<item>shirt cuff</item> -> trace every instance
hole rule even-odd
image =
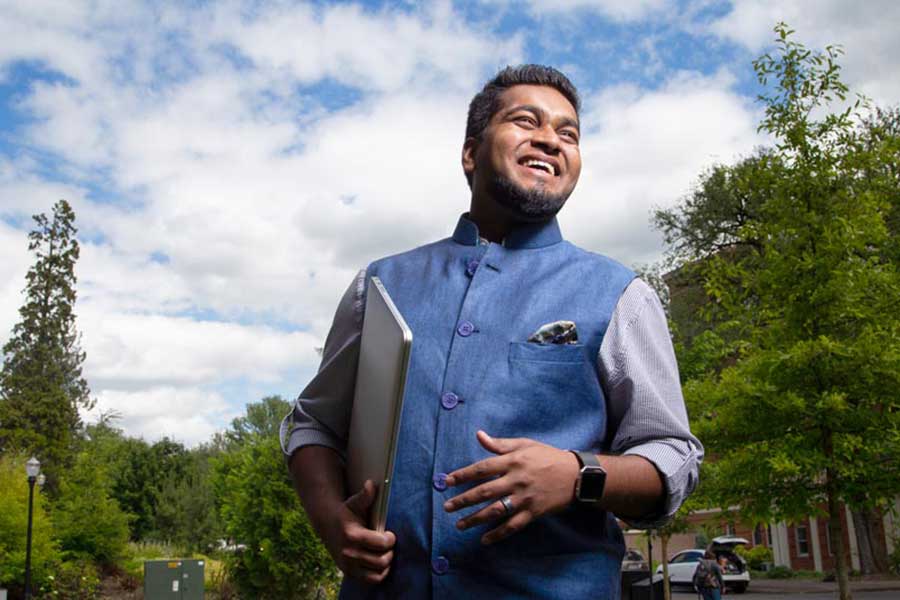
[[[697,484],[699,463],[697,449],[688,441],[675,438],[664,438],[647,442],[628,449],[622,454],[640,456],[650,461],[662,476],[664,488],[665,500],[660,511],[645,516],[639,519],[622,519],[631,527],[638,529],[653,529],[663,526],[673,517],[689,494],[693,491]]]
[[[346,455],[344,445],[338,437],[324,430],[303,426],[291,425],[291,413],[282,420],[279,434],[281,449],[288,464],[294,452],[305,446],[316,445],[328,447],[338,453],[342,461],[346,462]]]

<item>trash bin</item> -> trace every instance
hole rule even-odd
[[[629,600],[632,586],[635,582],[649,578],[650,571],[621,571],[621,596],[622,600]]]
[[[630,600],[651,600],[651,579],[648,577],[633,583],[630,592]],[[652,576],[652,596],[653,600],[663,600],[663,576],[661,574]]]
[[[204,600],[204,561],[195,559],[165,559],[163,560],[149,560],[144,562],[144,600]]]

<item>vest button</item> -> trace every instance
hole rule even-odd
[[[479,265],[479,260],[473,258],[468,261],[466,265],[466,272],[469,277],[473,277],[476,271]]]
[[[462,321],[459,325],[457,329],[458,334],[463,337],[467,337],[471,335],[475,330],[474,324],[468,321]]]
[[[448,410],[452,410],[457,406],[460,401],[459,397],[455,393],[451,392],[445,392],[441,398],[441,403],[443,407]]]
[[[445,556],[439,556],[432,560],[432,568],[435,574],[440,575],[446,574],[449,570],[450,566],[449,561]]]
[[[446,482],[447,474],[445,473],[439,473],[433,476],[433,485],[436,490],[442,492],[446,490],[447,486]]]

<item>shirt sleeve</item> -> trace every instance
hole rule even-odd
[[[364,310],[365,270],[361,270],[347,289],[339,304],[322,352],[322,360],[317,374],[301,393],[294,403],[290,413],[283,419],[280,430],[280,438],[283,453],[288,461],[296,450],[309,445],[319,445],[333,448],[344,460],[355,388]]]
[[[642,456],[653,463],[663,478],[666,496],[661,511],[638,520],[630,520],[629,525],[644,529],[655,528],[667,522],[697,485],[699,468],[704,452],[701,443],[690,431],[675,357],[664,310],[655,292],[642,279],[634,279],[623,293],[613,313],[599,353],[599,367],[607,400],[610,437],[610,451],[615,454]]]

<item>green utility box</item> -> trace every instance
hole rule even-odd
[[[204,561],[195,559],[165,559],[163,560],[149,560],[144,562],[144,600],[204,600]]]

